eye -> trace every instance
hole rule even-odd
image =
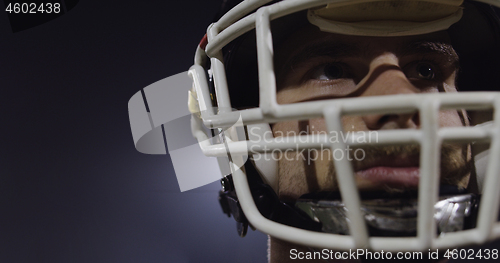
[[[323,80],[331,80],[343,78],[345,74],[344,69],[342,65],[338,63],[331,63],[329,64],[323,65],[317,68],[313,73],[311,77],[312,79]]]
[[[418,74],[419,77],[423,79],[429,79],[427,80],[434,79],[435,75],[435,73],[433,67],[429,63],[425,63],[421,62],[423,63],[418,63],[416,66],[416,70]]]
[[[438,72],[434,64],[427,62],[416,62],[411,64],[404,69],[406,75],[409,79],[424,80],[432,80],[436,79],[436,76]]]

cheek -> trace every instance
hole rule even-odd
[[[343,130],[346,132],[353,131],[367,131],[368,129],[366,125],[361,116],[344,116],[342,119]]]
[[[301,195],[308,192],[306,173],[304,163],[297,154],[297,152],[286,151],[279,156],[278,161],[278,195],[281,200],[290,201],[296,200]],[[289,121],[285,122],[280,122],[272,125],[272,130],[274,138],[293,136],[299,133],[303,128],[304,124],[297,121]]]
[[[440,111],[439,114],[439,119],[440,127],[457,127],[464,126],[464,124],[468,124],[463,122],[467,120],[465,113],[461,111],[459,112],[455,110],[447,110],[445,111]],[[462,114],[462,118],[460,117]]]
[[[333,170],[329,151],[323,151],[315,149],[306,149],[298,151],[287,151],[281,154],[278,164],[278,175],[279,189],[278,194],[281,200],[295,200],[305,193],[316,191],[324,191],[337,189],[332,171]],[[278,138],[284,136],[289,137],[299,135],[325,133],[325,123],[323,119],[311,119],[313,120],[282,122],[275,124],[272,128],[274,136]]]
[[[280,122],[272,125],[272,129],[274,137],[283,137],[296,136],[309,134],[313,134],[324,133],[326,130],[326,125],[323,119],[312,119],[310,120],[296,121]]]
[[[439,112],[439,117],[440,127],[457,127],[461,126],[468,125],[467,113],[463,110],[443,110]],[[445,93],[454,93],[458,92],[456,86],[455,80],[456,74],[454,71],[443,83],[442,87]]]
[[[305,177],[306,172],[304,162],[300,161],[300,157],[295,153],[289,152],[285,154],[287,155],[279,159],[278,164],[279,165],[278,172],[278,190],[278,195],[281,200],[288,201],[292,201],[298,199],[301,195],[309,192],[308,182],[306,176]]]
[[[444,91],[448,93],[453,92],[458,92],[455,81],[456,77],[456,72],[454,72],[444,81],[443,86]]]
[[[280,137],[287,136],[287,132],[288,133],[298,132],[298,122],[294,121],[291,121],[287,122],[282,122],[274,124],[273,124],[271,128],[272,128],[273,135],[276,139],[276,137]]]
[[[469,125],[468,119],[465,110],[448,110],[444,111],[440,111],[439,115],[440,127],[456,127],[460,126]],[[456,74],[455,72],[447,78],[443,84],[444,91],[447,93],[454,93],[458,92],[455,83]]]

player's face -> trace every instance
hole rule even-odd
[[[281,46],[276,49],[275,64],[278,87],[277,97],[278,103],[285,104],[324,99],[389,95],[447,92],[457,92],[455,80],[458,65],[458,57],[450,44],[446,32],[441,32],[419,36],[397,37],[369,37],[347,36],[322,32],[311,26],[298,31],[288,38]],[[358,186],[363,191],[382,190],[398,192],[417,188],[419,177],[419,145],[406,145],[402,146],[372,147],[346,149],[344,153],[350,152]],[[284,199],[295,199],[305,193],[320,191],[334,191],[338,188],[330,150],[320,150],[289,153],[279,159],[279,196]],[[372,115],[358,116],[344,116],[342,121],[345,132],[354,131],[376,131],[390,129],[420,129],[420,121],[417,113],[401,114]],[[463,187],[467,187],[470,171],[469,145],[451,145],[447,144],[442,147],[441,168],[441,183]],[[327,132],[324,119],[312,119],[304,121],[290,121],[277,123],[272,126],[275,137],[295,134]],[[439,117],[440,127],[467,125],[465,115],[459,111],[440,111]],[[353,156],[357,149],[357,157]]]

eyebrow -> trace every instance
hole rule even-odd
[[[280,74],[284,70],[292,70],[297,65],[299,65],[305,61],[318,57],[329,57],[335,59],[339,59],[349,57],[364,57],[369,56],[368,49],[366,47],[370,43],[356,44],[351,44],[326,41],[319,41],[301,47],[298,52],[294,52],[279,69]],[[415,42],[412,42],[396,51],[403,56],[420,55],[438,55],[444,58],[456,68],[459,66],[459,58],[452,45],[437,41],[419,41]],[[361,45],[365,47],[364,49]]]
[[[420,41],[411,43],[403,50],[402,54],[408,56],[406,55],[427,54],[436,54],[441,56],[445,58],[454,66],[458,68],[459,64],[459,57],[452,45],[447,43],[432,41]]]
[[[311,43],[300,48],[298,52],[293,52],[292,54],[279,69],[280,71],[293,69],[296,65],[300,64],[305,61],[318,57],[327,57],[341,59],[339,58],[352,57],[357,57],[363,54],[363,50],[357,45],[342,43],[335,43],[320,41],[322,42],[317,42]]]

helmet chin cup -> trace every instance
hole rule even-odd
[[[265,183],[272,187],[276,194],[278,192],[278,162],[276,157],[271,153],[257,154],[252,155],[251,159],[256,169]],[[259,143],[269,141],[273,139],[272,131],[270,125],[266,123],[261,123],[259,124],[248,125],[247,129],[249,140],[254,143]]]

